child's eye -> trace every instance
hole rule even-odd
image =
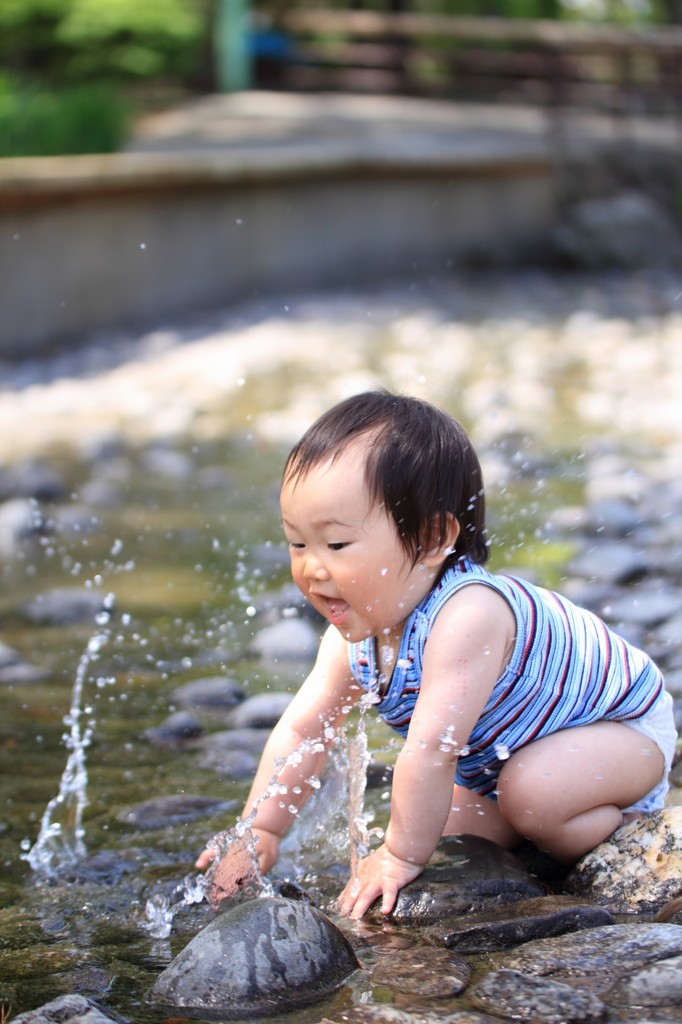
[[[300,542],[297,542],[289,541],[289,547],[293,549],[300,550],[304,548],[305,547],[304,543]]]
[[[328,546],[332,551],[339,551],[347,546],[347,542],[335,542],[333,543],[329,543]]]

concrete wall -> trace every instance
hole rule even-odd
[[[539,255],[556,218],[551,164],[542,156],[447,159],[424,161],[389,159],[367,162],[331,157],[303,163],[266,154],[238,165],[225,154],[198,154],[124,154],[112,156],[0,161],[0,358],[35,354],[56,342],[105,327],[155,323],[206,306],[217,306],[248,295],[353,282],[390,274],[441,271],[467,258],[506,260]]]

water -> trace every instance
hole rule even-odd
[[[91,720],[86,728],[82,729],[83,703],[83,692],[90,667],[98,658],[108,639],[108,632],[99,632],[90,637],[77,668],[69,712],[64,721],[69,731],[62,737],[69,753],[57,795],[50,800],[42,818],[38,838],[25,857],[32,869],[40,875],[55,876],[82,860],[87,853],[84,837],[83,815],[87,804],[87,785],[86,750],[90,744],[95,723]],[[108,624],[114,595],[108,595],[103,612],[98,617],[98,627],[104,627]]]
[[[39,681],[0,687],[0,1004],[17,1014],[65,993],[79,990],[134,1024],[160,1024],[164,1017],[146,1003],[146,993],[158,974],[211,914],[194,860],[212,837],[242,842],[253,866],[249,835],[234,833],[235,811],[217,810],[155,828],[131,823],[127,812],[151,797],[193,795],[228,800],[241,808],[251,784],[204,766],[195,745],[154,746],[144,734],[176,711],[175,688],[200,677],[227,674],[252,694],[296,689],[306,666],[257,661],[248,650],[288,581],[286,550],[280,539],[277,487],[285,450],[283,422],[296,431],[343,389],[379,382],[406,389],[420,377],[420,389],[454,410],[463,410],[486,455],[492,528],[507,561],[557,586],[572,548],[544,528],[550,509],[581,503],[586,450],[592,436],[631,429],[631,409],[637,408],[641,444],[649,428],[660,441],[664,424],[675,424],[654,388],[648,405],[639,374],[626,381],[627,352],[640,352],[643,336],[610,338],[620,356],[607,360],[596,313],[587,332],[565,325],[559,336],[539,337],[543,311],[509,319],[510,341],[499,318],[484,338],[483,319],[490,316],[489,297],[469,282],[466,299],[475,306],[476,324],[459,344],[439,310],[398,319],[393,333],[376,317],[376,334],[335,338],[337,322],[356,323],[344,313],[328,316],[331,344],[313,360],[309,333],[295,370],[265,367],[216,410],[200,406],[195,433],[159,443],[128,437],[125,443],[100,443],[96,460],[57,448],[49,466],[66,481],[66,498],[43,509],[54,526],[0,566],[0,639],[46,673]],[[388,819],[389,793],[383,788],[365,790],[362,768],[370,757],[391,762],[399,746],[363,708],[350,718],[346,741],[335,744],[331,763],[282,845],[275,879],[292,878],[329,911],[363,851],[379,840]],[[33,596],[66,585],[116,594],[106,622],[30,622],[21,608]],[[382,1001],[359,975],[339,999],[351,1005]],[[673,334],[653,331],[646,348],[669,367]],[[600,418],[595,396],[607,396],[606,363],[614,368],[614,400]],[[297,1016],[297,1023],[335,1016],[327,1003]],[[219,710],[199,716],[206,733],[224,727]],[[521,282],[513,293],[517,311],[526,308],[529,291]],[[489,441],[500,421],[510,457]],[[495,289],[496,308],[510,304],[510,289]],[[349,367],[329,374],[340,350]],[[98,380],[87,380],[83,390],[98,397]],[[159,405],[171,409],[178,385]],[[114,417],[117,411],[102,396],[98,404]],[[669,392],[678,377],[664,370]],[[357,323],[370,319],[364,306],[356,316]],[[523,415],[542,423],[536,434]],[[636,290],[618,287],[618,301]],[[78,434],[97,433],[91,421]],[[68,420],[79,425],[77,408]]]

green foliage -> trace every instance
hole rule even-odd
[[[115,77],[127,79],[186,75],[198,59],[199,47],[208,29],[210,0],[3,0],[0,4],[0,59],[4,67],[17,73],[60,83]]]
[[[0,157],[95,153],[115,151],[124,139],[128,120],[127,107],[115,90],[103,83],[90,86],[77,86],[61,91],[48,90],[35,86],[18,86],[7,78],[0,78]]]

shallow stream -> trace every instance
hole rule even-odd
[[[302,427],[341,395],[378,383],[427,396],[462,418],[479,443],[488,477],[491,531],[498,549],[494,565],[513,564],[551,585],[559,585],[573,548],[549,529],[554,511],[584,502],[585,466],[597,452],[679,466],[682,429],[671,411],[680,407],[681,304],[672,281],[632,277],[599,281],[522,274],[348,295],[301,297],[285,306],[269,303],[215,320],[138,337],[95,339],[80,361],[65,352],[31,367],[9,367],[0,395],[0,415],[15,423],[14,465],[38,465],[60,485],[50,499],[37,502],[46,524],[40,534],[5,552],[0,578],[0,640],[44,674],[40,679],[0,686],[0,1004],[14,1015],[70,992],[81,992],[135,1024],[156,1024],[165,1018],[145,1001],[151,982],[208,917],[205,904],[180,908],[167,939],[150,935],[146,900],[180,901],[196,855],[210,836],[230,824],[248,789],[248,780],[231,781],[200,765],[193,745],[155,746],[143,735],[174,711],[172,692],[183,682],[226,674],[252,694],[294,690],[306,666],[284,658],[274,662],[255,658],[249,648],[289,580],[278,520],[277,485],[284,455]],[[350,853],[343,826],[349,796],[341,782],[347,750],[341,748],[337,777],[326,784],[324,801],[303,816],[288,848],[285,867],[328,908],[343,884]],[[74,781],[85,803],[75,856],[54,875],[33,869],[26,856],[36,842],[48,802],[57,794],[69,754],[70,711],[76,682],[82,682],[77,721],[85,774]],[[102,594],[112,614],[89,614],[72,623],[28,617],[26,603],[58,586]],[[181,795],[217,798],[228,806],[159,828],[130,823],[125,814],[148,798]],[[360,974],[334,998],[294,1017],[313,1022],[360,1002],[386,1001]],[[368,957],[381,955],[398,937],[360,926],[355,937]],[[385,821],[389,794],[381,785],[366,794],[367,823]],[[370,753],[388,763],[396,753],[385,731],[369,727]],[[64,832],[78,828],[73,807],[61,805]],[[208,731],[222,727],[218,716],[205,724]],[[322,836],[316,814],[329,815]]]

